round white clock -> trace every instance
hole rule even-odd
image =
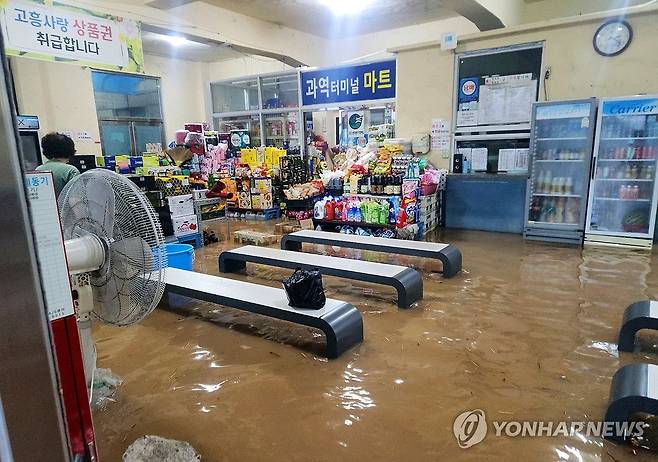
[[[595,49],[600,55],[608,57],[619,55],[630,45],[633,35],[632,28],[628,22],[620,19],[612,19],[599,26],[594,35],[593,40],[593,45]]]

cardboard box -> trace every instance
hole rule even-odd
[[[188,195],[168,196],[169,206],[170,212],[172,217],[177,217],[195,214],[194,209],[193,194]]]
[[[191,215],[182,216],[176,217],[172,217],[172,222],[175,236],[181,236],[198,233],[199,232],[198,225],[197,216],[193,214]]]

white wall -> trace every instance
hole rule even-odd
[[[149,55],[145,55],[145,68],[147,74],[161,78],[161,96],[166,138],[167,142],[173,141],[176,130],[182,129],[185,122],[201,122],[206,121],[205,94],[203,83],[208,80],[208,68],[206,63],[202,63],[171,59]]]
[[[547,86],[549,99],[554,100],[611,96],[621,96],[642,93],[658,94],[658,81],[654,77],[658,64],[658,55],[655,51],[655,25],[658,20],[658,9],[647,9],[642,13],[626,16],[635,32],[633,41],[627,50],[619,56],[608,58],[597,55],[592,46],[592,37],[600,23],[605,19],[604,15],[584,17],[576,21],[545,22],[508,30],[494,31],[463,37],[457,51],[470,51],[540,41],[544,41],[544,66],[550,66],[552,70]],[[397,136],[409,136],[418,131],[429,131],[432,118],[452,119],[454,91],[454,54],[442,51],[434,43],[399,51],[398,58]],[[434,152],[431,160],[446,167],[449,161],[438,158]]]
[[[53,131],[88,131],[91,135],[92,141],[76,141],[77,152],[81,154],[101,154],[100,138],[90,69],[76,65],[12,57],[11,61],[16,87],[19,109],[21,113],[38,115],[41,122],[41,135]],[[147,75],[161,77],[161,98],[167,142],[173,140],[175,131],[182,128],[185,122],[193,122],[206,121],[205,83],[208,79],[208,64],[164,58],[145,54],[145,66]]]
[[[100,138],[96,114],[90,69],[68,64],[34,60],[14,57],[10,59],[17,95],[19,113],[39,116],[41,124],[40,135],[53,131],[71,131],[75,133],[85,131],[91,135],[92,141],[75,141],[78,154],[100,154]]]

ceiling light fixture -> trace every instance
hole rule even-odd
[[[358,14],[369,6],[375,0],[318,0],[321,4],[329,8],[336,16],[350,15],[354,15]]]
[[[186,38],[181,36],[165,35],[161,35],[162,39],[174,46],[180,46],[185,45],[189,43],[191,43],[191,41]]]

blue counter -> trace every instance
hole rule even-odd
[[[485,174],[448,174],[445,195],[445,227],[450,228],[455,228],[502,232],[522,234],[524,226],[527,175]]]

